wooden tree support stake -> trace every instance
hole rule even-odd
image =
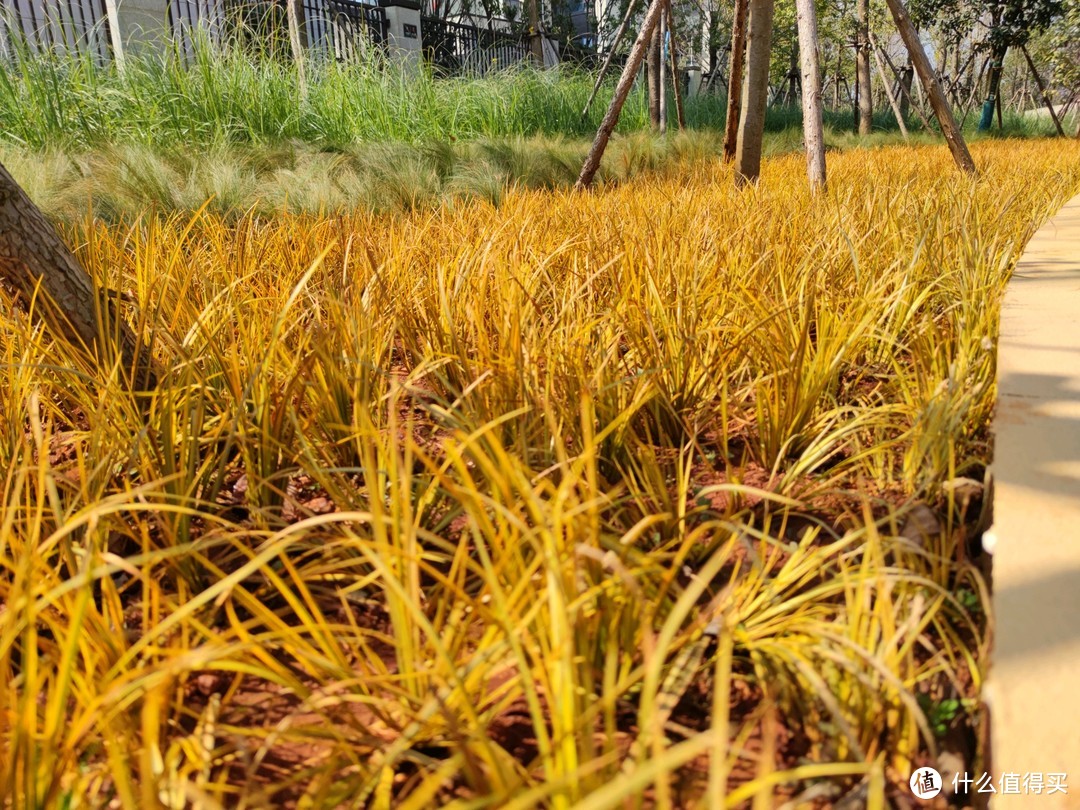
[[[899,0],[886,0],[901,37],[911,56],[917,74],[940,124],[944,135],[958,167],[965,173],[974,174],[976,167],[946,99],[935,71],[926,55],[916,30],[911,22],[904,4]]]
[[[1065,134],[1062,123],[1055,110],[1045,86],[1027,49],[1026,46],[1022,46],[1022,52],[1026,60],[1031,73],[1036,82],[1038,88],[1043,101],[1052,118],[1059,135],[1064,136]]]
[[[686,125],[676,50],[674,21],[671,0],[665,0],[665,17],[669,34],[670,62],[674,100],[675,104],[678,128],[684,130]]]
[[[611,134],[617,124],[620,113],[644,57],[645,51],[663,13],[665,4],[659,0],[653,0],[624,67],[611,102],[598,131],[575,186],[577,190],[586,190],[591,186]]]
[[[581,117],[585,118],[600,88],[610,66],[614,55],[624,36],[631,18],[636,9],[637,0],[631,0],[614,38],[613,42],[606,56],[591,93],[582,111]]]
[[[887,98],[893,111],[900,130],[905,141],[909,140],[909,134],[900,108],[884,69],[883,63],[876,47],[870,47],[878,73],[886,92]]]
[[[900,88],[903,97],[907,102],[910,108],[914,110],[926,132],[933,132],[933,128],[917,102],[912,96],[901,76],[899,71],[893,63],[887,52],[876,40],[871,32],[870,39],[873,47],[877,49],[895,77]]]
[[[659,91],[659,131],[661,135],[666,134],[667,126],[666,60],[664,53],[667,47],[665,16],[662,16],[659,22],[659,79],[658,83]],[[667,0],[652,0],[652,2],[660,4],[664,9],[666,16]]]

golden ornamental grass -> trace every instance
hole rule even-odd
[[[87,222],[66,233],[100,283],[119,293],[168,372],[157,394],[140,400],[20,313],[0,324],[0,805],[14,807],[626,807],[735,807],[831,779],[839,793],[866,778],[872,807],[938,747],[940,706],[954,700],[974,725],[989,627],[985,582],[972,558],[979,509],[955,495],[957,477],[980,478],[988,460],[998,302],[1010,270],[1031,232],[1080,186],[1080,143],[978,143],[979,180],[960,178],[943,148],[854,151],[830,157],[830,193],[811,199],[799,156],[769,162],[760,187],[736,193],[728,169],[708,164],[587,194],[509,191],[498,208],[474,200],[405,215],[248,216],[238,221],[145,214],[125,226]],[[902,529],[914,510],[936,516],[923,536]]]

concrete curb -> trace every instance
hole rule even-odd
[[[1019,774],[1020,793],[992,797],[993,810],[1020,808],[1080,808],[1080,195],[1072,200],[1030,240],[1009,284],[1002,307],[997,371],[998,399],[995,419],[994,526],[984,539],[993,554],[995,642],[986,694],[990,708],[995,783],[1006,774]],[[1023,791],[1027,774],[1041,774],[1045,784],[1050,774],[1067,774],[1068,793]]]

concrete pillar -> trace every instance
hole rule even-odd
[[[388,40],[387,45],[390,57],[395,62],[399,64],[408,72],[419,72],[422,60],[422,38],[420,14],[420,4],[411,0],[380,0],[380,5],[385,11],[388,24]]]
[[[695,64],[689,64],[686,69],[688,76],[688,83],[687,98],[693,98],[699,95],[702,83],[702,71],[701,67]]]

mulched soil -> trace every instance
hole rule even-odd
[[[185,733],[191,733],[214,701],[229,695],[216,719],[219,733],[231,749],[230,778],[255,790],[266,785],[265,801],[272,807],[293,808],[303,791],[302,782],[271,791],[330,755],[333,745],[283,734],[269,745],[264,745],[269,729],[323,727],[329,722],[340,722],[370,736],[374,750],[381,734],[387,744],[396,736],[373,713],[355,703],[340,702],[353,714],[347,717],[308,710],[297,695],[278,685],[216,672],[191,673],[185,683]],[[690,512],[703,517],[746,509],[758,526],[770,519],[770,531],[779,538],[798,542],[813,527],[825,538],[836,537],[864,521],[863,509],[869,495],[874,519],[883,519],[905,503],[899,489],[883,490],[860,480],[847,492],[837,487],[822,493],[816,481],[809,478],[793,487],[813,494],[808,510],[781,511],[758,495],[715,492],[693,497]],[[792,769],[806,758],[811,746],[798,718],[787,718],[775,710],[762,711],[764,697],[749,678],[736,678],[730,704],[732,727],[755,724],[728,782],[732,789],[759,776],[763,751],[772,750],[773,769]],[[740,483],[769,493],[779,484],[771,472],[749,459],[750,435],[729,437],[727,458],[696,458],[693,468],[691,494],[719,484]],[[523,700],[505,707],[488,725],[487,736],[527,769],[534,762],[538,749],[531,717]],[[273,520],[280,525],[339,510],[332,496],[307,474],[289,476]],[[689,688],[672,713],[669,732],[672,739],[706,728],[713,701],[707,677],[702,677]],[[60,479],[77,488],[76,441],[86,426],[85,414],[72,411],[68,428],[53,433],[48,460]],[[221,515],[241,526],[251,524],[253,510],[247,477],[236,462],[230,465],[217,499]],[[940,745],[970,772],[975,770],[983,730],[974,727],[968,714],[962,712],[948,727]],[[801,794],[799,786],[780,786],[776,801],[793,802],[792,807],[839,808],[859,806],[859,784],[842,793],[838,787]],[[438,459],[446,431],[432,421],[420,403],[401,403],[398,424],[410,426],[414,442]],[[981,491],[962,498],[969,539],[960,544],[960,554],[980,561]],[[352,615],[337,618],[389,635],[389,620],[378,604],[351,605]],[[674,790],[681,796],[698,796],[708,782],[708,761],[704,758],[685,767]],[[619,713],[619,744],[628,747],[638,731],[636,707],[628,702]],[[900,776],[895,775],[888,799],[894,808],[914,807]],[[962,697],[943,677],[925,687],[931,698]],[[459,516],[442,529],[443,536],[464,541],[466,522]],[[377,653],[391,672],[395,665],[394,650],[386,644]],[[963,807],[963,802],[943,796],[934,804],[921,803],[920,807]],[[406,790],[410,777],[407,764],[394,783]],[[445,797],[465,794],[464,785],[448,785]],[[923,507],[933,521],[944,504],[930,504]],[[938,764],[925,750],[916,759],[917,764]],[[360,489],[362,482],[355,473],[341,482]],[[434,760],[447,756],[448,751],[435,749],[423,752]],[[962,691],[969,691],[970,674],[962,671]],[[658,462],[664,465],[666,449],[656,448]],[[782,551],[774,564],[784,563]]]

